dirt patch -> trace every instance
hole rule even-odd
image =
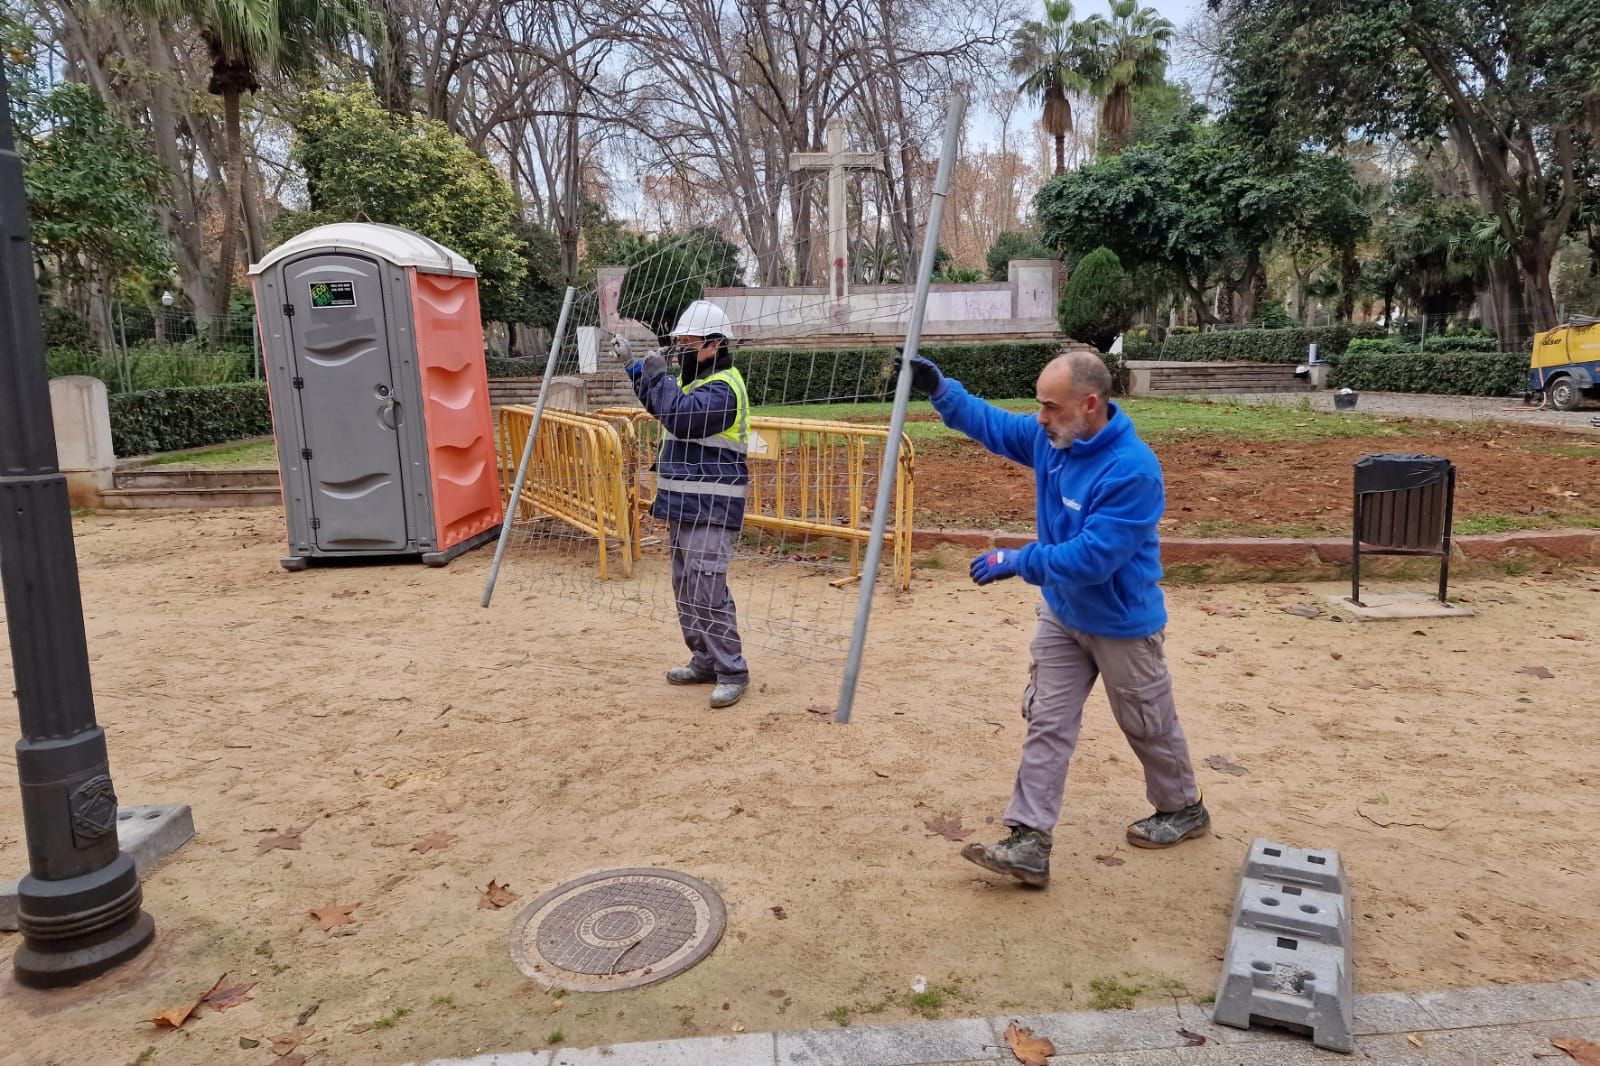
[[[1492,427],[1439,425],[1404,437],[1352,437],[1301,442],[1256,440],[1213,434],[1153,443],[1165,473],[1168,503],[1164,533],[1186,536],[1349,534],[1353,463],[1365,454],[1389,452],[1416,452],[1449,456],[1457,466],[1456,521],[1468,531],[1494,532],[1501,524],[1479,529],[1470,520],[1490,516],[1514,518],[1516,527],[1535,528],[1600,524],[1600,445],[1562,432],[1507,426]],[[1035,493],[1033,472],[987,453],[970,441],[940,439],[918,443],[916,500],[920,524],[1013,529],[1033,529]]]
[[[1354,886],[1359,992],[1550,979],[1591,972],[1600,943],[1599,856],[1584,833],[1596,780],[1579,753],[1600,748],[1591,665],[1600,628],[1600,570],[1463,583],[1458,592],[1480,615],[1447,623],[1354,624],[1286,615],[1338,586],[1174,588],[1167,652],[1216,834],[1166,854],[1126,848],[1122,827],[1148,812],[1139,771],[1098,692],[1089,701],[1047,892],[1022,891],[969,866],[928,823],[996,838],[1024,727],[1017,710],[1037,592],[1015,582],[976,590],[961,572],[921,571],[910,595],[881,594],[855,724],[839,728],[807,708],[834,701],[835,668],[753,656],[757,689],[733,711],[708,712],[705,690],[668,688],[659,674],[684,658],[675,629],[572,599],[555,580],[510,580],[488,612],[476,606],[489,553],[475,552],[442,571],[408,566],[282,572],[282,517],[265,511],[87,517],[76,524],[99,713],[124,802],[191,802],[200,836],[146,882],[158,946],[125,972],[69,994],[27,993],[5,971],[19,937],[0,934],[0,1059],[40,1066],[130,1062],[148,1045],[163,1066],[268,1060],[269,1038],[309,1027],[297,1052],[325,1063],[396,1063],[479,1052],[670,1037],[896,1020],[1087,1008],[1107,980],[1149,1004],[1213,992],[1240,860],[1254,835],[1341,849]],[[593,869],[655,865],[679,869],[714,884],[728,904],[728,933],[709,960],[660,986],[605,995],[555,995],[519,974],[505,948],[517,908],[559,882]],[[222,974],[252,987],[247,1001],[161,1034],[146,1020],[204,994]],[[16,788],[0,786],[0,871],[26,866]],[[481,905],[491,880],[520,897],[502,909]],[[914,975],[941,991],[937,1003],[910,994]],[[348,923],[315,918],[352,905]],[[299,850],[262,844],[291,834]],[[17,720],[7,691],[0,720]]]

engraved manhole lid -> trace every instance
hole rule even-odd
[[[652,984],[682,972],[705,958],[717,946],[726,924],[725,906],[712,888],[691,876],[668,870],[638,868],[591,873],[544,893],[518,913],[508,938],[511,957],[521,971],[544,986],[587,991],[623,990]]]

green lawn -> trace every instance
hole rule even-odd
[[[201,468],[277,468],[275,447],[272,440],[231,443],[197,451],[162,455],[151,459],[148,465],[156,466],[173,465]]]
[[[1261,441],[1308,440],[1364,436],[1401,436],[1422,431],[1400,423],[1371,416],[1317,412],[1279,405],[1150,398],[1117,400],[1133,420],[1141,436],[1151,442],[1177,439],[1190,434],[1221,434]],[[890,403],[801,404],[755,408],[757,416],[866,421],[883,425],[890,419]],[[958,435],[938,422],[908,422],[907,431],[912,440],[929,440]],[[1032,399],[1000,400],[997,404],[1009,410],[1030,413],[1038,408]],[[907,411],[912,415],[932,413],[932,405],[925,401],[913,401]]]

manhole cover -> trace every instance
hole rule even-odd
[[[716,892],[698,879],[674,871],[639,868],[596,872],[554,888],[532,902],[518,914],[509,936],[510,955],[521,971],[545,986],[587,991],[605,991],[635,988],[664,980],[698,963],[715,948],[725,928],[725,907]]]

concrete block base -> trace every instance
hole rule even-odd
[[[1435,596],[1425,593],[1370,593],[1363,593],[1362,605],[1354,604],[1348,597],[1336,596],[1328,598],[1328,602],[1360,621],[1473,617],[1475,613],[1472,609],[1446,602],[1442,603]]]
[[[176,852],[195,835],[191,809],[188,805],[119,806],[118,817],[118,841],[120,850],[132,857],[141,879],[160,860]],[[17,881],[0,882],[0,931],[17,931]]]

